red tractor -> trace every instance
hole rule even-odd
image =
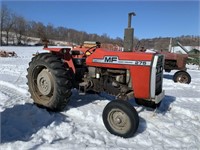
[[[171,45],[172,41],[172,39],[170,39],[169,52],[158,52],[160,53],[164,55],[165,55],[165,60],[164,69],[166,72],[170,72],[172,70],[178,70],[173,76],[173,81],[176,82],[188,84],[191,82],[191,77],[189,73],[187,72],[186,63],[188,59],[188,52],[186,48],[184,48],[177,40],[177,45],[187,54],[181,54],[173,53],[171,49],[172,49]]]
[[[87,93],[88,91],[103,92],[116,96],[116,100],[109,102],[103,110],[103,121],[105,126],[110,133],[126,138],[133,136],[137,130],[139,123],[139,119],[138,114],[134,107],[128,102],[129,99],[134,98],[138,104],[142,104],[151,107],[157,107],[160,103],[164,96],[164,92],[162,88],[163,80],[164,57],[160,54],[145,53],[139,52],[132,52],[133,44],[133,28],[131,28],[131,17],[135,13],[129,13],[129,20],[128,27],[125,31],[124,50],[123,52],[113,51],[102,49],[99,42],[88,42],[81,46],[73,49],[65,48],[43,48],[49,52],[45,53],[41,53],[34,56],[29,64],[27,79],[30,93],[32,98],[37,105],[40,105],[54,111],[59,111],[63,110],[69,101],[71,94],[71,88],[77,88],[82,93]]]

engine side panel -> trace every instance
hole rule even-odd
[[[86,65],[89,66],[99,67],[108,68],[125,69],[130,70],[130,74],[131,78],[132,88],[134,92],[134,97],[139,98],[149,99],[150,97],[150,85],[151,81],[150,76],[151,78],[151,72],[152,60],[155,54],[136,52],[122,52],[108,51],[101,49],[97,49],[95,52],[86,59]]]

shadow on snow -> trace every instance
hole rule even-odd
[[[161,104],[158,109],[159,112],[157,113],[160,113],[164,115],[169,111],[170,111],[171,107],[170,106],[176,99],[176,97],[171,96],[167,95],[166,94],[164,98],[161,103]]]
[[[168,79],[173,81],[173,75],[169,74],[165,74],[164,73],[163,78]]]
[[[41,129],[41,128],[49,126],[52,122],[59,125],[61,122],[66,121],[68,122],[67,117],[59,113],[53,113],[49,112],[44,109],[41,109],[32,104],[27,103],[23,105],[15,105],[14,107],[5,109],[1,114],[1,143],[11,142],[18,141],[29,141],[34,133],[35,133]]]

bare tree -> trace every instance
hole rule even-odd
[[[114,40],[117,45],[122,46],[123,46],[123,41],[120,37],[116,37],[118,38],[114,38],[116,39]],[[134,41],[135,41],[135,40],[134,39]]]
[[[38,37],[42,40],[48,40],[46,31],[46,27],[43,25],[44,24],[40,22],[36,24],[36,32]]]
[[[15,33],[17,40],[17,45],[21,45],[22,44],[22,40],[23,36],[25,36],[27,25],[27,21],[21,16],[15,16],[14,19],[14,24],[13,29]]]
[[[56,30],[52,24],[48,24],[46,27],[46,34],[48,39],[57,39],[56,32]]]
[[[0,31],[1,29],[0,33],[1,31],[0,36],[0,45],[4,44],[3,43],[3,32],[5,29],[5,21],[6,19],[9,15],[9,10],[5,4],[2,4],[0,14]]]
[[[10,15],[9,13],[5,20],[4,24],[5,24],[4,30],[6,33],[6,45],[8,45],[9,39],[9,34],[14,25],[14,14],[10,13]]]

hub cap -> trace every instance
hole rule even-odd
[[[48,69],[44,69],[38,74],[37,79],[37,86],[39,90],[41,93],[42,94],[46,96],[48,96],[52,93],[53,89],[53,83],[51,74]]]
[[[188,81],[188,77],[185,75],[180,75],[178,78],[178,82],[183,83],[187,83]]]
[[[126,133],[131,127],[130,120],[128,116],[123,111],[119,109],[113,109],[109,112],[108,117],[108,121],[110,125],[111,125],[114,130],[122,134]]]

